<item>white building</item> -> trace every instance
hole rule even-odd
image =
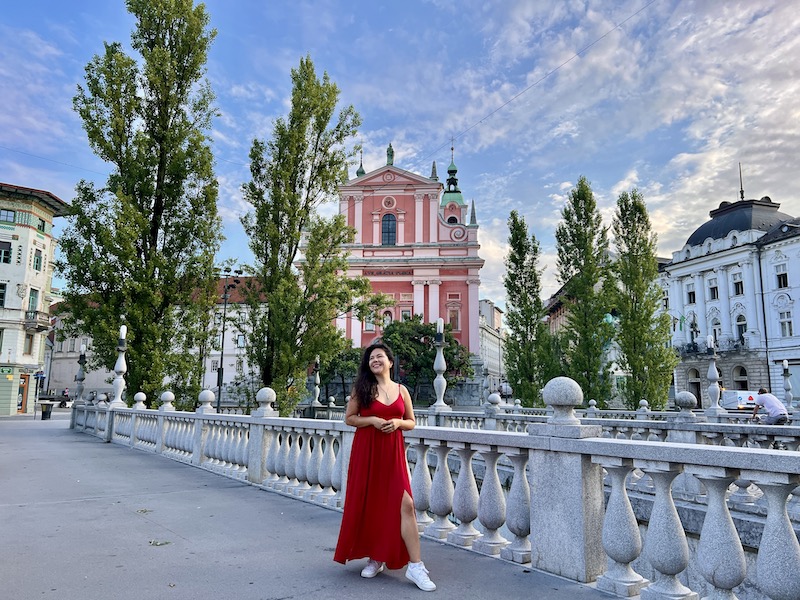
[[[711,219],[696,229],[663,269],[660,281],[663,288],[663,309],[671,315],[673,326],[672,341],[683,359],[674,372],[677,391],[687,390],[696,395],[704,407],[708,405],[708,346],[711,341],[719,354],[717,364],[723,388],[754,391],[762,386],[783,398],[783,359],[788,360],[794,388],[800,383],[800,341],[793,319],[797,312],[794,303],[800,289],[800,221],[779,211],[779,204],[764,196],[759,200],[724,202],[710,212]]]
[[[52,235],[53,219],[65,215],[68,204],[50,192],[8,184],[0,183],[0,416],[34,412],[37,387],[37,383],[45,378],[45,339],[50,325],[49,308],[53,300],[51,293],[54,253],[56,242]]]
[[[480,299],[479,304],[479,332],[480,354],[484,369],[488,374],[490,391],[501,390],[506,380],[506,376],[503,356],[506,333],[502,323],[502,310],[495,306],[494,302],[488,299]]]

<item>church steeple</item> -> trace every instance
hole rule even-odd
[[[361,150],[360,163],[359,167],[356,173],[356,176],[359,177],[363,176],[366,173],[363,167],[363,147]]]
[[[436,161],[433,161],[432,166],[431,172],[430,179],[434,181],[438,181],[438,178],[436,166]]]
[[[476,216],[475,205],[474,198],[471,202],[470,225],[477,225]]]
[[[457,168],[454,162],[454,147],[451,145],[451,163],[448,168],[448,177],[446,181],[445,190],[444,194],[442,196],[441,205],[444,206],[450,202],[455,202],[460,205],[465,205],[460,189],[458,187]]]

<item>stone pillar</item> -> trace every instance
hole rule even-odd
[[[412,281],[413,289],[413,314],[425,315],[425,289],[426,281],[416,279]]]
[[[604,572],[605,565],[605,553],[602,546],[602,525],[604,518],[604,499],[602,466],[592,463],[591,456],[545,450],[530,450],[529,482],[531,495],[531,567],[581,582],[591,582]],[[595,425],[581,425],[574,413],[574,407],[583,405],[583,393],[575,381],[565,377],[558,377],[547,383],[543,390],[544,402],[555,411],[546,423],[528,425],[529,434],[548,438],[577,439],[602,436],[602,427]],[[566,529],[564,523],[571,523]]]
[[[710,333],[710,328],[707,317],[707,309],[705,297],[705,278],[703,273],[698,273],[694,276],[696,300],[696,312],[698,315],[698,325],[700,329],[700,334],[703,339]]]
[[[720,267],[716,270],[719,289],[719,296],[721,316],[721,325],[722,335],[719,343],[735,338],[735,333],[732,328],[731,318],[730,293],[730,287],[728,267]]]
[[[745,297],[746,298],[745,305],[748,329],[747,333],[754,337],[750,342],[750,347],[756,347],[761,345],[761,339],[757,307],[759,304],[757,299],[754,268],[754,262],[751,258],[743,264],[743,278]]]
[[[424,194],[420,193],[415,193],[415,211],[414,215],[415,221],[415,234],[414,243],[419,244],[423,242],[423,222],[424,218],[423,214],[424,204]]]
[[[427,322],[432,323],[442,316],[440,312],[440,290],[441,280],[428,280],[428,297],[427,314],[425,315]]]

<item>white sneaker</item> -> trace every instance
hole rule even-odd
[[[405,574],[406,578],[415,583],[420,590],[427,591],[436,591],[436,585],[430,580],[428,571],[422,562],[419,563],[409,563]]]
[[[365,578],[373,578],[383,571],[385,566],[383,562],[379,562],[371,559],[370,558],[367,564],[361,572],[361,576]]]

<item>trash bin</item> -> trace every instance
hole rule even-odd
[[[47,420],[51,418],[52,411],[53,407],[53,403],[46,402],[48,403],[41,403],[41,420]]]

